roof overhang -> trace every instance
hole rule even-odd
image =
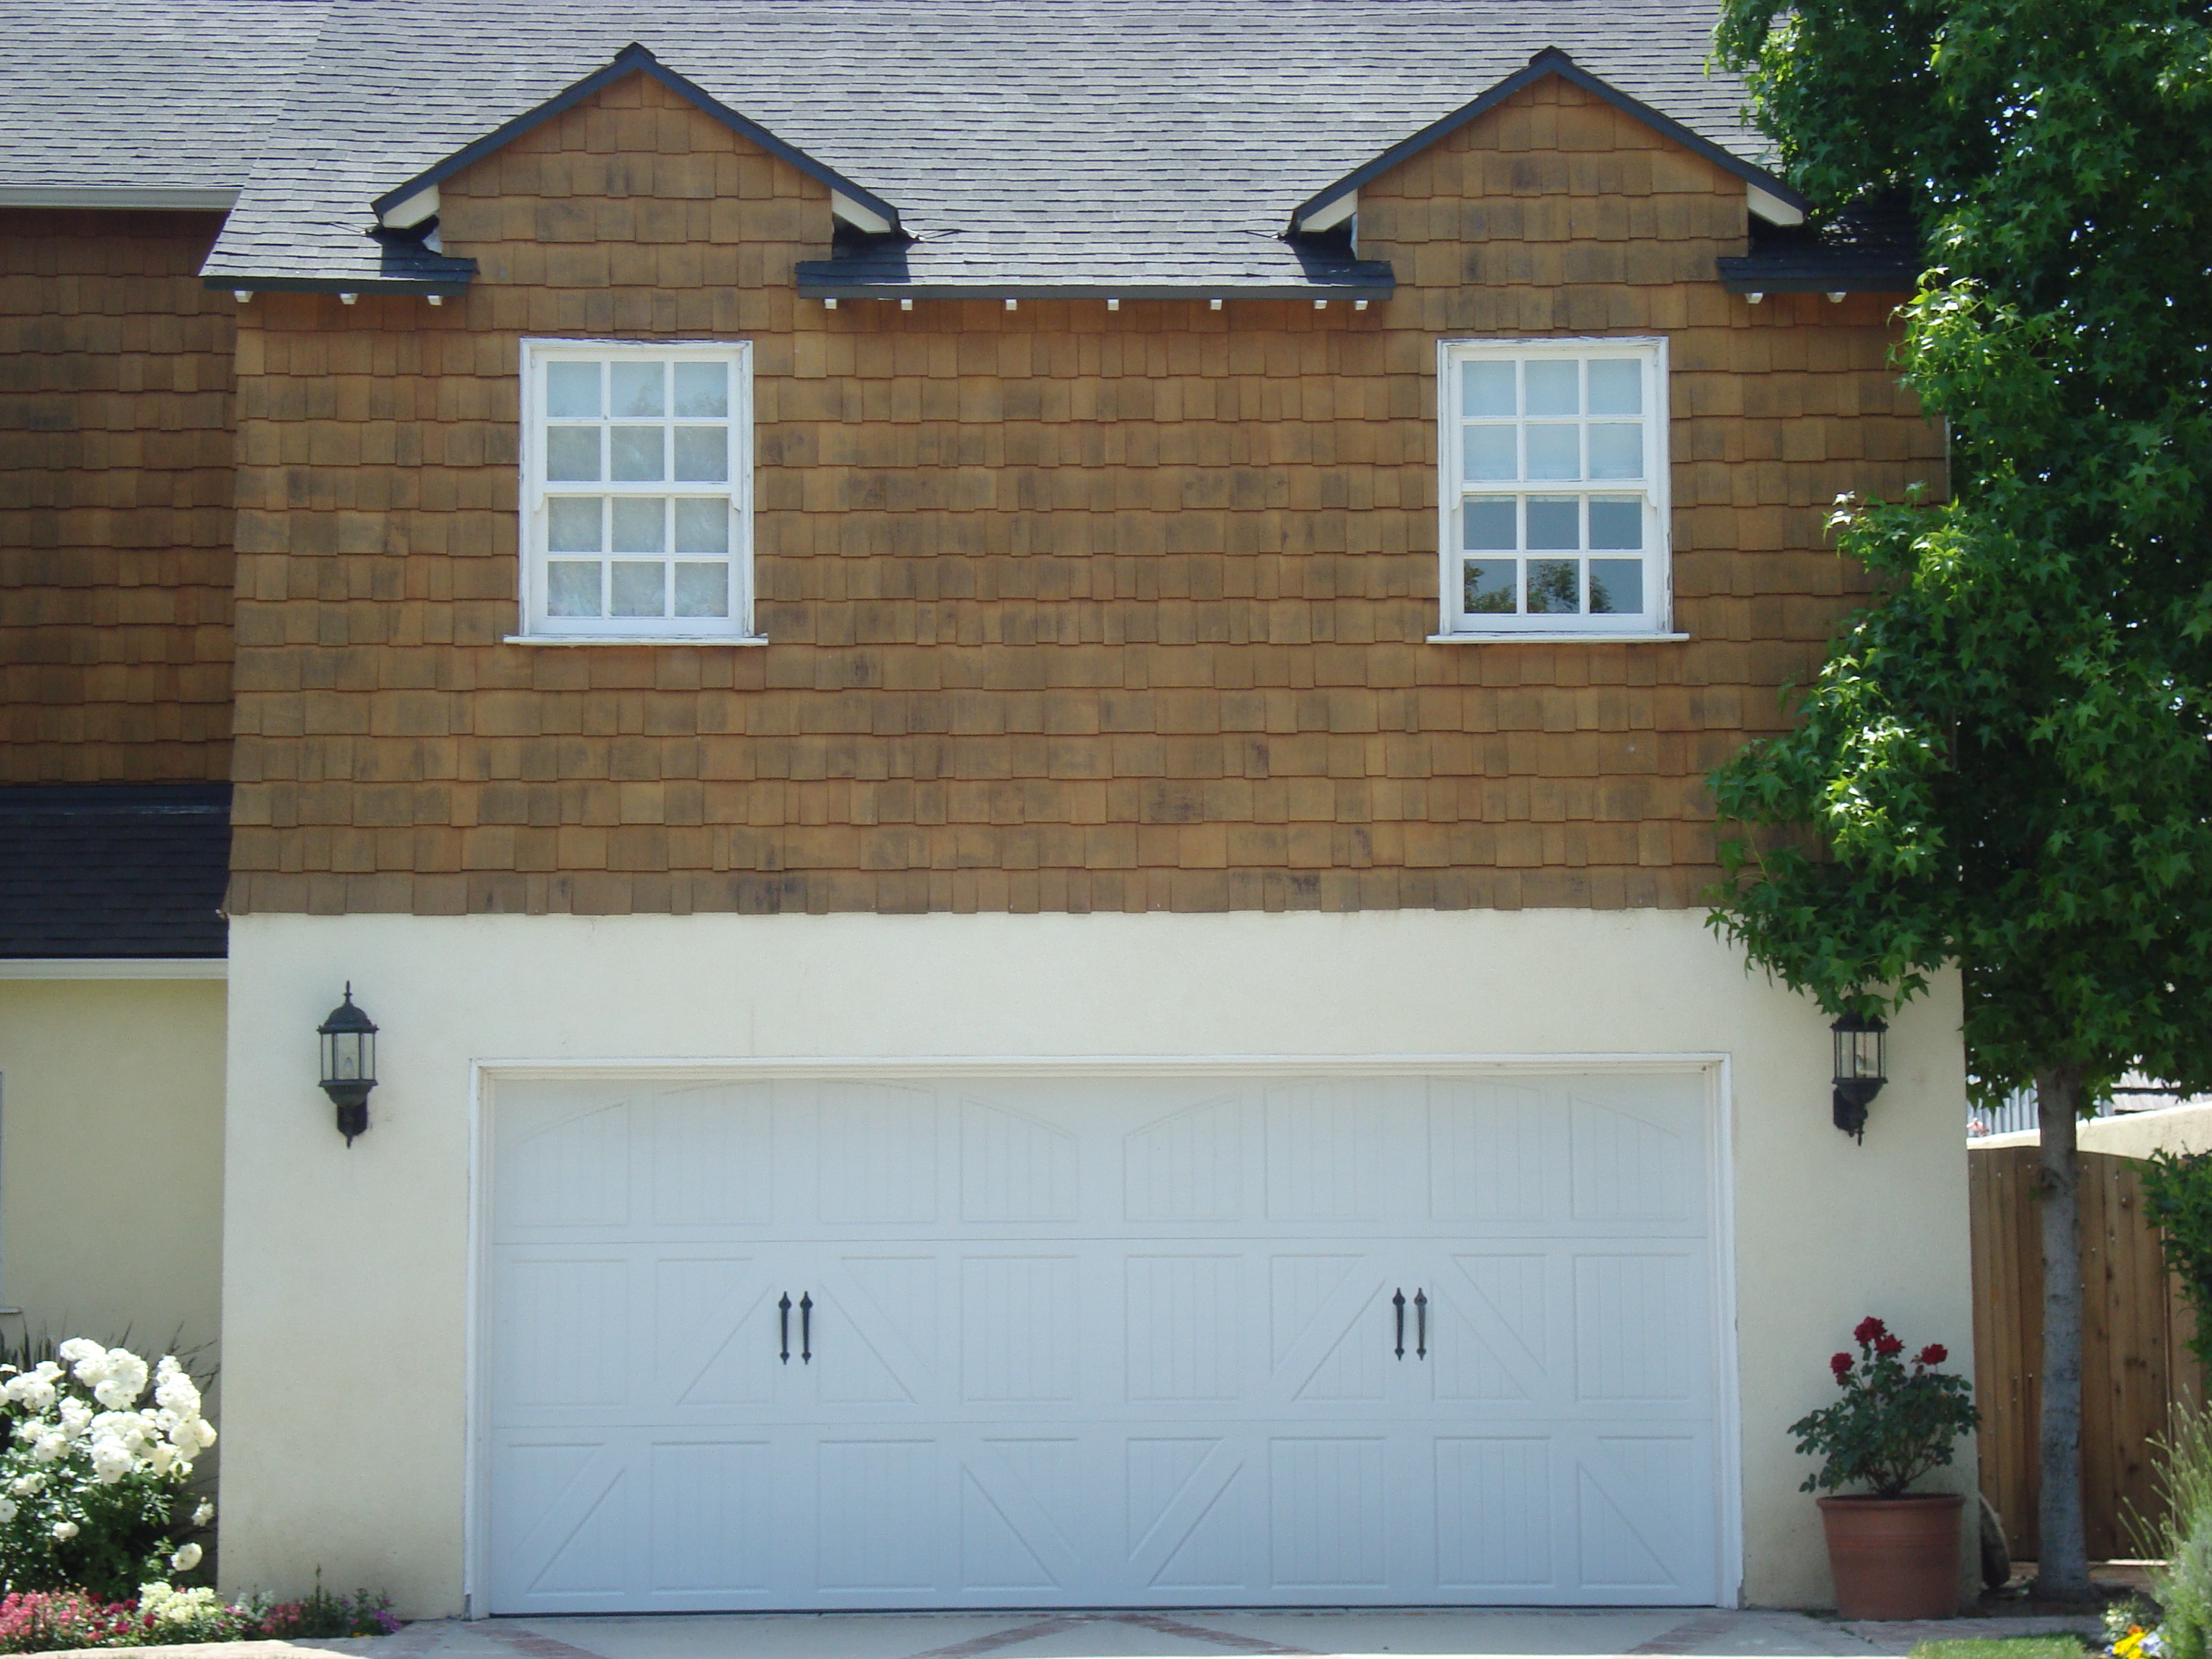
[[[712,96],[698,85],[660,63],[645,46],[633,41],[603,68],[376,198],[372,204],[380,220],[452,176],[625,76],[635,73],[650,76],[718,121],[829,187],[835,200],[840,197],[888,230],[898,229],[899,210],[883,198],[810,156]]]
[[[88,209],[112,210],[228,211],[234,205],[240,191],[234,187],[147,187],[118,185],[0,185],[0,208]]]
[[[1751,255],[1720,258],[1715,261],[1725,291],[1739,294],[1798,293],[1851,294],[1864,293],[1910,295],[1918,289],[1920,270],[1917,264],[1885,258],[1785,258]]]
[[[1436,121],[1323,189],[1292,210],[1292,227],[1299,230],[1332,222],[1331,210],[1347,195],[1428,148],[1547,76],[1558,75],[1753,185],[1775,203],[1801,214],[1809,205],[1808,198],[1774,173],[1736,155],[1582,68],[1563,50],[1551,46],[1534,54],[1526,67],[1491,87],[1474,100]]]
[[[809,299],[1212,301],[1215,300],[1386,301],[1395,295],[1395,279],[1346,283],[1163,283],[1141,282],[995,283],[895,282],[843,279],[822,269],[829,262],[808,262],[799,265],[798,294]]]

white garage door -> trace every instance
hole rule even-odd
[[[491,1118],[483,1455],[489,1600],[492,1612],[1302,1603],[1712,1603],[1718,1595],[1711,1199],[1702,1078],[1092,1077],[503,1084]]]

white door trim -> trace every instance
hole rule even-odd
[[[673,1082],[709,1079],[986,1075],[1009,1077],[1104,1073],[1134,1077],[1189,1075],[1468,1075],[1586,1073],[1702,1073],[1705,1079],[1716,1248],[1711,1252],[1717,1402],[1715,1436],[1719,1606],[1741,1605],[1744,1547],[1735,1231],[1732,1056],[1725,1051],[1672,1053],[1483,1055],[1457,1054],[1176,1056],[853,1056],[839,1058],[578,1059],[562,1057],[472,1058],[467,1092],[469,1142],[463,1521],[463,1616],[487,1617],[484,1484],[489,1476],[488,1420],[482,1359],[490,1198],[483,1148],[493,1093],[500,1081],[645,1078]]]

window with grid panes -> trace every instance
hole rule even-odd
[[[1544,633],[1630,634],[1662,632],[1668,623],[1665,351],[1663,340],[1446,342],[1440,360],[1443,428],[1443,624],[1447,634],[1471,636]]]
[[[538,340],[524,343],[524,404],[527,420],[523,532],[526,634],[550,637],[743,638],[750,636],[749,455],[750,447],[750,354],[745,343],[636,344]]]

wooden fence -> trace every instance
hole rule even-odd
[[[2083,1478],[2087,1554],[2094,1560],[2134,1558],[2142,1546],[2134,1516],[2157,1516],[2148,1441],[2165,1433],[2173,1409],[2202,1407],[2206,1379],[2185,1344],[2195,1325],[2179,1285],[2165,1272],[2157,1230],[2145,1218],[2137,1164],[2109,1154],[2083,1153],[2081,1197],[2084,1276]],[[1969,1149],[1977,1399],[1984,1415],[1979,1440],[1981,1487],[2002,1517],[2014,1559],[2035,1559],[2042,1285],[2037,1146]]]

